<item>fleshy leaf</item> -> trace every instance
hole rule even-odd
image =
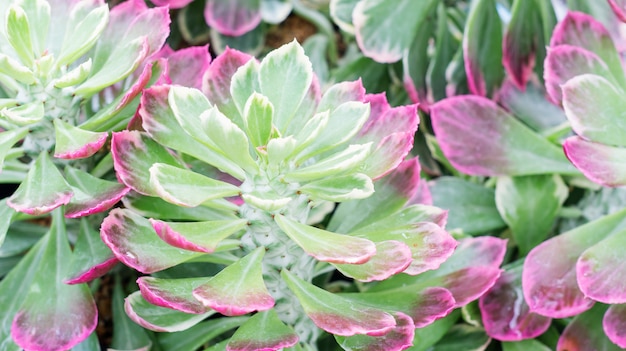
[[[17,213],[6,204],[6,199],[0,199],[0,248],[4,242],[10,225],[14,215]]]
[[[147,329],[159,332],[174,332],[186,330],[207,318],[216,312],[210,311],[200,314],[191,314],[178,311],[168,308],[152,305],[143,298],[139,290],[126,297],[124,308],[128,316],[136,323]]]
[[[405,314],[396,312],[394,316],[396,320],[396,327],[391,331],[383,336],[375,337],[364,335],[356,335],[349,337],[335,336],[336,340],[344,350],[363,351],[374,351],[378,350],[393,351],[399,351],[404,350],[413,345],[413,341],[415,332],[415,327],[411,318]]]
[[[237,206],[225,200],[222,202],[211,202],[212,208],[203,206],[192,208],[186,208],[171,204],[159,198],[142,196],[132,191],[121,199],[125,207],[144,217],[150,217],[165,220],[188,221],[203,221],[212,220],[235,219],[239,218],[235,214]]]
[[[205,305],[227,316],[234,316],[246,314],[255,311],[264,311],[270,309],[274,306],[274,300],[268,291],[264,283],[262,273],[262,261],[265,251],[265,247],[260,247],[236,262],[225,268],[206,282],[193,290],[193,296],[195,297]]]
[[[336,153],[313,164],[299,168],[285,175],[285,179],[289,181],[308,181],[351,171],[364,161],[371,154],[372,143],[366,144],[357,144],[348,146],[345,150]]]
[[[594,53],[601,58],[608,67],[614,78],[624,87],[624,73],[622,67],[620,58],[609,33],[602,23],[595,19],[590,15],[581,12],[569,11],[565,17],[555,28],[550,43],[550,47],[566,44],[580,47]]]
[[[65,170],[67,182],[72,188],[74,195],[66,207],[65,217],[70,218],[76,218],[101,212],[107,210],[113,206],[124,196],[131,190],[129,188],[120,183],[103,180],[93,176],[87,173],[68,166]]]
[[[390,63],[400,60],[405,50],[410,46],[419,25],[437,2],[432,0],[420,1],[401,1],[392,6],[384,0],[368,0],[357,3],[352,14],[352,18],[359,46],[365,55],[374,59],[379,62]],[[402,26],[396,25],[402,22]]]
[[[281,271],[281,276],[286,282],[289,288],[297,297],[305,312],[319,328],[333,334],[343,336],[350,336],[358,334],[364,334],[372,336],[381,336],[392,330],[397,325],[394,317],[388,313],[341,296],[336,295],[307,283],[285,269]]]
[[[336,202],[340,202],[355,199],[360,199],[368,197],[374,193],[374,186],[370,177],[360,173],[355,174],[324,179],[308,183],[300,187],[299,191],[316,199],[319,199]]]
[[[57,278],[65,274],[69,266],[70,260],[59,260],[58,257],[69,257],[71,253],[67,237],[62,211],[58,209],[53,214],[53,218],[41,264],[35,275],[31,288],[26,296],[21,308],[14,317],[11,329],[11,333],[16,343],[25,349],[32,350],[64,350],[72,347],[88,337],[96,327],[98,320],[98,311],[94,300],[86,284],[74,285],[67,285]]]
[[[30,26],[28,17],[23,8],[15,5],[9,7],[5,16],[6,24],[6,28],[4,28],[6,37],[20,59],[26,66],[30,67],[33,65],[35,56],[31,39]]]
[[[533,71],[537,54],[537,50],[541,49],[539,43],[539,39],[541,28],[539,5],[531,1],[523,1],[518,0],[513,3],[511,19],[507,26],[503,41],[503,64],[505,68],[519,88],[523,89],[528,81]]]
[[[167,279],[144,276],[137,279],[137,283],[144,299],[154,305],[172,309],[183,312],[193,314],[202,314],[211,310],[205,306],[193,296],[192,291],[199,286],[207,282],[207,277],[197,278]]]
[[[150,175],[149,169],[156,163],[165,163],[174,166],[179,166],[179,162],[166,149],[144,133],[135,131],[123,131],[121,132],[113,133],[111,144],[111,151],[113,156],[116,173],[119,180],[134,190],[144,195],[153,196],[159,196],[149,183]]]
[[[352,21],[352,16],[354,9],[355,5],[361,0],[330,0],[329,7],[330,16],[335,24],[344,31],[353,35],[355,31]]]
[[[527,175],[549,173],[576,174],[575,170],[564,156],[562,150],[531,130],[490,100],[476,96],[460,96],[446,99],[431,107],[431,117],[435,134],[446,157],[456,169],[468,174],[488,176],[505,175]]]
[[[551,319],[531,312],[524,299],[521,279],[522,265],[519,265],[504,272],[489,291],[479,299],[479,304],[486,333],[491,337],[503,341],[515,341],[534,338],[544,333],[549,327],[551,323]]]
[[[562,333],[556,348],[557,351],[580,351],[593,350],[614,351],[623,350],[611,342],[602,329],[602,321],[603,315],[607,309],[607,306],[598,304],[588,311],[577,315],[568,325]]]
[[[208,25],[222,34],[230,36],[240,36],[254,29],[261,22],[260,0],[239,0],[231,1],[209,0],[205,4],[204,16]]]
[[[260,87],[259,76],[260,63],[254,59],[250,59],[233,73],[230,79],[230,96],[233,103],[240,115],[243,115],[245,105],[250,96],[255,92],[262,92]]]
[[[577,136],[573,136],[566,139],[563,146],[567,157],[586,177],[595,182],[603,185],[613,187],[626,185],[626,149],[589,141]]]
[[[108,136],[108,132],[101,132],[99,133],[87,131],[71,125],[59,119],[54,120],[56,140],[54,156],[58,158],[71,159],[85,158],[90,156],[97,152],[102,147],[106,141]]]
[[[525,298],[532,311],[539,314],[555,318],[561,318],[573,316],[589,309],[595,302],[585,296],[579,287],[576,277],[576,263],[582,253],[589,248],[612,234],[623,231],[626,225],[626,211],[623,210],[588,223],[552,238],[535,247],[528,255],[525,262],[522,277],[522,284]]]
[[[176,265],[201,255],[200,253],[185,251],[171,246],[162,241],[157,235],[148,220],[126,209],[114,209],[104,220],[101,227],[101,238],[113,252],[118,259],[125,264],[139,271],[147,274],[159,271]]]
[[[67,19],[67,28],[71,29],[66,31],[62,46],[57,59],[56,65],[60,67],[68,65],[72,63],[89,51],[96,43],[107,25],[109,18],[109,10],[105,3],[97,7],[84,1],[84,3],[75,3]],[[94,5],[98,2],[93,2]]]
[[[580,256],[576,264],[576,275],[579,287],[585,296],[596,301],[608,304],[617,304],[626,303],[626,289],[624,285],[625,281],[622,256],[624,244],[626,240],[626,229],[612,234],[601,241],[585,250]]]
[[[556,175],[536,175],[538,176],[514,177],[499,177],[496,186],[496,203],[501,216],[507,223],[520,250],[522,255],[526,254],[533,248],[546,239],[563,204],[569,193],[567,187],[561,178]]]
[[[152,345],[152,342],[147,331],[139,325],[133,322],[124,310],[125,301],[124,300],[126,294],[122,286],[122,279],[118,273],[114,277],[113,293],[111,299],[111,307],[113,318],[113,335],[110,344],[110,348],[106,351],[119,351],[123,350],[144,351],[149,351]]]
[[[273,106],[267,97],[257,93],[253,93],[248,100],[244,108],[243,118],[245,127],[251,143],[255,147],[266,145],[270,138],[273,126],[272,124],[274,112]]]
[[[274,309],[257,313],[240,326],[235,332],[226,346],[226,351],[240,351],[259,350],[270,351],[281,350],[295,345],[299,339],[295,331],[280,320]]]
[[[365,95],[365,89],[360,78],[359,80],[344,82],[340,82],[329,87],[324,93],[317,108],[317,111],[321,112],[332,109],[344,103],[352,101],[364,101]]]
[[[228,183],[216,180],[186,169],[162,163],[156,163],[149,168],[151,186],[160,197],[169,202],[180,206],[189,207],[196,207],[207,201],[220,198],[237,195],[240,193],[240,189],[237,187]]]
[[[626,95],[603,77],[589,74],[585,74],[573,78],[563,85],[563,107],[575,133],[585,139],[615,146],[626,146],[623,136],[626,131],[626,124],[620,123],[619,114],[626,109]]]
[[[502,26],[500,18],[497,11],[495,0],[480,0],[473,3],[466,23],[463,38],[463,53],[469,89],[473,94],[481,96],[489,96],[493,94],[504,78],[504,71],[502,68]]]
[[[626,305],[622,304],[614,304],[616,305],[611,305],[605,314],[602,321],[603,329],[610,340],[621,348],[626,348]]]
[[[479,234],[505,227],[506,224],[499,214],[495,200],[495,194],[494,190],[458,177],[443,176],[429,183],[429,187],[432,195],[434,205],[448,210],[448,214],[446,227],[451,230],[459,228],[469,234]]]
[[[367,305],[384,310],[391,311],[399,311],[411,317],[415,328],[421,328],[429,325],[438,319],[447,315],[458,305],[451,292],[444,288],[438,287],[422,287],[414,285],[409,285],[393,289],[381,291],[362,293],[354,293],[342,295]]]
[[[72,189],[67,183],[46,152],[44,150],[34,162],[29,171],[25,179],[11,197],[7,200],[7,204],[17,211],[35,215],[47,213],[60,206],[68,203],[73,195]]]
[[[311,64],[302,47],[294,40],[294,41],[270,52],[263,60],[259,67],[259,85],[261,89],[261,93],[267,97],[274,107],[274,124],[280,131],[285,131],[290,123],[294,115],[308,91],[313,79],[313,73]],[[285,77],[290,77],[286,81]]]
[[[70,268],[66,274],[67,279],[65,281],[66,284],[73,284],[86,283],[107,273],[118,261],[108,247],[101,240],[98,232],[92,228],[86,219],[82,218],[80,224],[80,231],[79,236],[74,248],[71,261]]]
[[[232,77],[240,66],[242,66],[254,57],[245,53],[229,48],[227,48],[222,54],[218,55],[209,67],[203,78],[202,91],[226,116],[234,116],[239,113],[232,98],[230,89]]]
[[[168,63],[168,74],[172,84],[180,85],[198,89],[202,87],[204,74],[208,69],[211,61],[211,57],[208,50],[208,46],[198,46],[181,49],[174,52],[167,57]]]
[[[0,172],[2,171],[4,160],[7,154],[16,143],[25,137],[28,133],[28,128],[20,128],[18,129],[13,129],[9,131],[4,131],[0,132]]]
[[[321,261],[342,264],[361,264],[366,262],[376,254],[376,247],[374,243],[369,240],[331,232],[320,229],[296,222],[281,215],[276,215],[275,220],[279,227],[308,254]]]
[[[152,226],[161,239],[172,246],[191,251],[211,253],[217,249],[219,243],[229,236],[246,227],[247,221],[243,219],[239,220],[208,221],[202,222],[166,222],[150,219]]]
[[[399,241],[394,241],[390,240],[376,243],[376,254],[365,263],[361,264],[334,264],[335,268],[345,275],[352,278],[360,281],[367,282],[378,280],[384,280],[390,276],[404,271],[412,261],[411,251],[407,245]]]
[[[213,165],[221,170],[230,174],[239,179],[244,179],[244,172],[235,164],[226,159],[213,149],[194,139],[190,133],[181,126],[170,106],[169,97],[170,86],[155,86],[144,91],[139,112],[143,121],[143,127],[150,136],[159,143],[166,146],[187,154]],[[199,121],[195,121],[189,124],[193,131],[198,132]],[[203,98],[193,102],[197,103],[203,99],[207,100]]]
[[[554,102],[560,105],[562,102],[562,91],[561,87],[570,79],[580,75],[589,73],[601,76],[611,80],[615,81],[607,66],[595,53],[576,46],[568,45],[560,45],[549,49],[544,65],[544,76],[547,93]]]

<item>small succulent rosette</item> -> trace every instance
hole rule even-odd
[[[101,237],[120,261],[148,275],[138,278],[139,290],[126,298],[126,313],[141,326],[158,331],[177,331],[190,328],[215,313],[236,318],[238,328],[223,346],[228,350],[316,349],[315,344],[323,331],[333,334],[346,350],[358,344],[398,351],[412,344],[416,323],[426,324],[448,313],[454,306],[452,294],[443,288],[402,292],[412,300],[378,298],[382,294],[335,294],[325,289],[325,283],[312,283],[335,271],[360,282],[380,281],[402,272],[412,276],[437,268],[452,255],[457,243],[443,228],[446,212],[436,207],[409,203],[420,188],[418,159],[404,160],[411,148],[418,123],[417,106],[390,107],[384,95],[366,95],[360,81],[334,84],[322,94],[303,49],[294,41],[268,54],[261,62],[236,50],[229,49],[210,64],[200,90],[174,85],[156,86],[144,91],[135,130],[114,133],[111,147],[119,180],[134,190],[123,201],[126,208],[114,209],[101,225]],[[209,264],[213,273],[184,275],[192,264]],[[176,266],[178,275],[161,274]],[[440,297],[448,302],[440,306],[435,301]],[[331,215],[336,202],[342,203]],[[426,307],[436,305],[435,312]]]
[[[0,301],[3,321],[0,333],[0,343],[12,349],[16,345],[29,350],[66,350],[79,343],[93,331],[97,322],[97,310],[88,287],[82,283],[103,273],[117,261],[105,245],[98,240],[98,233],[87,220],[81,219],[78,241],[72,258],[64,218],[78,218],[107,210],[130,190],[124,184],[100,178],[112,170],[112,163],[106,152],[100,152],[108,138],[108,131],[123,129],[134,114],[142,88],[151,82],[153,71],[160,75],[160,66],[146,63],[147,58],[160,50],[169,32],[169,14],[166,8],[148,8],[142,0],[128,1],[112,9],[102,0],[19,0],[0,2],[0,182],[20,184],[12,196],[0,202],[0,243],[22,233],[13,233],[12,222],[20,222],[29,215],[38,216],[53,212],[50,230],[11,271],[0,283],[1,295],[12,297]],[[64,279],[76,285],[65,285]],[[21,250],[31,247],[31,242]]]

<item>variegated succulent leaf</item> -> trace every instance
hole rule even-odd
[[[216,58],[208,69],[203,91],[175,85],[156,86],[145,91],[139,111],[143,131],[114,132],[112,139],[113,159],[120,181],[137,193],[158,198],[168,204],[161,213],[155,205],[150,212],[137,213],[130,209],[112,211],[102,226],[101,236],[121,262],[150,274],[188,260],[211,260],[229,250],[230,259],[218,261],[226,266],[218,274],[205,277],[207,284],[169,291],[175,284],[159,286],[159,301],[185,295],[185,305],[203,305],[226,315],[273,313],[298,336],[300,344],[312,348],[322,330],[338,335],[385,336],[385,342],[404,344],[408,334],[404,322],[392,308],[368,308],[367,313],[377,318],[372,323],[359,321],[361,314],[350,313],[350,305],[324,301],[333,294],[311,283],[326,262],[341,268],[341,272],[362,280],[381,280],[408,269],[423,265],[423,253],[410,247],[414,242],[398,234],[374,239],[344,231],[325,230],[311,225],[319,223],[319,208],[333,208],[334,203],[366,199],[379,192],[378,201],[392,201],[389,216],[400,212],[411,196],[398,189],[414,188],[419,181],[417,159],[403,164],[419,120],[415,106],[392,109],[384,99],[378,99],[373,110],[360,82],[331,86],[325,94],[321,94],[309,60],[296,41],[269,53],[260,63],[230,48]],[[438,222],[431,225],[444,240],[432,240],[430,251],[436,250],[437,262],[425,269],[435,268],[451,254],[456,245]],[[164,249],[169,244],[180,259],[165,266],[148,244],[151,240]],[[411,225],[399,214],[397,223],[387,217],[377,217],[366,224],[371,225],[387,220],[392,228]],[[219,210],[222,215],[203,218],[179,215],[210,208]],[[226,349],[248,350],[239,335]],[[332,316],[352,316],[339,325],[331,325]],[[170,208],[180,208],[178,216],[187,222],[177,224]],[[141,289],[147,302],[156,301],[151,290]],[[383,122],[392,119],[403,129],[383,127]],[[357,211],[370,207],[373,203],[360,201],[356,206]],[[429,217],[416,215],[416,224],[425,225]],[[184,304],[167,302],[168,308],[176,309]],[[394,257],[400,253],[399,259],[390,264],[385,257]],[[390,181],[375,181],[389,173]],[[284,345],[278,340],[265,340],[270,344]]]

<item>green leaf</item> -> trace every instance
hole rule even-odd
[[[0,110],[0,117],[4,117],[8,121],[18,126],[26,126],[34,124],[40,121],[44,116],[45,111],[43,103],[38,101],[35,101],[7,109]]]
[[[54,80],[54,86],[58,88],[65,88],[79,84],[85,81],[91,73],[92,63],[91,57],[89,59],[65,74],[58,78]]]
[[[435,39],[435,52],[428,68],[426,79],[434,100],[437,101],[447,97],[446,86],[448,84],[446,72],[448,68],[451,64],[460,45],[459,39],[455,38],[450,28],[448,15],[444,3],[439,3],[437,10],[437,27]]]
[[[374,193],[374,186],[371,178],[366,175],[359,173],[349,175],[322,179],[305,184],[298,189],[302,193],[310,195],[313,199],[320,199],[335,202],[340,202],[349,200],[366,198]]]
[[[247,320],[248,317],[229,317],[213,319],[198,324],[184,331],[173,333],[162,333],[157,336],[159,345],[165,350],[192,351],[197,351],[200,347],[226,332],[237,327]]]
[[[346,264],[361,264],[367,262],[376,252],[376,247],[374,243],[369,240],[331,232],[320,229],[291,220],[281,215],[276,215],[275,220],[279,227],[308,254],[321,261],[333,263]]]
[[[63,281],[68,284],[84,283],[103,275],[109,270],[118,262],[109,248],[103,242],[100,238],[99,232],[93,228],[86,218],[82,217],[80,221],[80,229],[79,236],[75,244],[71,259],[71,263],[65,275],[68,278]]]
[[[536,176],[512,177],[498,177],[495,195],[496,205],[501,216],[511,229],[516,242],[520,250],[520,255],[524,256],[533,248],[547,238],[553,225],[557,215],[569,193],[568,189],[561,178],[557,175],[540,175]]]
[[[225,268],[216,275],[209,279],[209,281],[193,290],[193,295],[205,305],[227,316],[236,316],[245,314],[256,311],[264,311],[272,308],[275,302],[266,287],[263,278],[262,268],[263,266],[262,261],[265,251],[265,247],[259,247],[241,259]]]
[[[502,31],[502,24],[496,8],[496,4],[495,0],[478,0],[472,2],[472,6],[466,24],[463,39],[463,44],[465,64],[467,73],[468,85],[472,94],[483,96],[491,96],[500,85],[504,77],[504,70],[502,64],[502,44],[503,40]]]
[[[51,10],[49,2],[45,0],[32,0],[28,1],[22,1],[20,5],[24,10],[28,18],[31,32],[31,38],[35,54],[42,55],[46,49],[48,49],[46,41],[50,30]]]
[[[244,118],[244,125],[252,146],[257,147],[267,145],[271,135],[273,127],[272,121],[273,123],[274,107],[268,98],[255,92],[248,100],[245,105],[243,114]]]
[[[0,54],[0,70],[5,74],[21,83],[28,84],[32,84],[36,82],[36,79],[34,74],[30,69],[23,65],[19,62],[11,57],[4,54]]]
[[[173,246],[192,251],[211,253],[217,250],[219,243],[231,235],[243,229],[247,226],[247,220],[243,219],[235,220],[208,221],[198,222],[166,222],[150,219],[151,224],[161,239]]]
[[[124,292],[122,288],[121,280],[120,276],[116,274],[113,289],[113,295],[111,300],[113,319],[113,336],[110,345],[113,350],[109,349],[110,351],[121,350],[148,351],[153,344],[145,330],[130,319],[124,310]]]
[[[35,161],[28,173],[25,181],[21,183],[18,188],[11,197],[7,200],[7,204],[15,210],[33,215],[37,215],[47,213],[60,206],[68,203],[73,195],[71,188],[49,157],[47,152],[43,151]]]
[[[458,178],[448,177],[443,177],[436,180],[430,188],[434,204],[439,207],[448,209],[448,219],[446,227],[450,229],[460,228],[469,234],[481,234],[496,229],[504,227],[506,224],[502,219],[497,209],[494,190]]]
[[[9,7],[6,19],[6,35],[9,42],[16,52],[23,64],[29,67],[34,66],[34,58],[35,56],[31,39],[31,36],[29,20],[25,11],[20,7],[16,5],[13,5]]]
[[[228,342],[227,349],[231,351],[266,350],[276,350],[290,347],[296,344],[299,340],[298,336],[292,328],[284,324],[279,318],[275,310],[271,310],[260,312],[254,315],[239,327]]]
[[[502,342],[502,351],[525,351],[529,350],[542,351],[550,351],[551,349],[545,345],[538,341],[534,339],[527,340],[523,340],[514,342]]]
[[[220,181],[213,179],[192,171],[162,163],[156,163],[150,167],[150,182],[151,186],[161,198],[169,202],[180,206],[189,207],[196,207],[207,201],[220,198],[237,195],[240,193],[239,187]]]
[[[351,145],[341,152],[336,153],[309,166],[302,167],[290,172],[285,175],[285,180],[290,181],[295,181],[300,182],[313,180],[349,172],[361,165],[371,152],[372,142],[365,144],[361,144]]]
[[[312,66],[302,47],[295,40],[290,43],[270,52],[263,60],[260,65],[258,78],[261,93],[267,97],[274,107],[274,125],[282,132],[286,131],[288,126],[293,118],[302,118],[294,115],[301,103],[310,87],[313,77]]]
[[[232,76],[230,88],[230,92],[232,99],[240,114],[242,117],[244,114],[245,106],[252,93],[261,91],[259,80],[259,75],[260,65],[258,61],[254,59],[251,59],[239,68]],[[240,116],[228,116],[237,124],[243,125],[243,122]]]
[[[186,330],[192,327],[215,313],[215,311],[211,311],[201,314],[190,314],[163,307],[152,305],[144,299],[138,290],[130,295],[125,300],[125,310],[130,318],[136,323],[147,329],[159,332],[176,332]]]
[[[461,349],[468,351],[483,351],[491,342],[491,338],[485,334],[484,329],[463,324],[459,324],[452,327],[440,341],[429,350],[436,351],[457,351]]]
[[[14,129],[7,131],[0,132],[0,171],[1,173],[4,164],[4,160],[7,154],[16,143],[24,138],[29,132],[28,128],[20,128],[18,129]]]
[[[109,16],[109,9],[107,3],[93,9],[89,3],[84,2],[75,4],[67,20],[67,28],[60,53],[59,53],[56,64],[58,67],[67,65],[73,62],[82,56],[93,47],[107,25]]]
[[[234,162],[246,171],[254,174],[258,171],[258,167],[256,163],[252,158],[249,152],[249,142],[245,133],[233,122],[229,118],[225,116],[216,108],[212,108],[201,115],[201,123],[200,128],[207,136],[219,149],[221,153]]]
[[[0,202],[0,248],[4,242],[10,225],[13,217],[16,212],[6,204],[6,200],[2,199]]]

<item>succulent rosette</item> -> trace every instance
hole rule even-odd
[[[381,281],[402,272],[412,276],[437,268],[452,255],[457,243],[443,228],[446,212],[432,206],[408,203],[419,191],[419,164],[416,159],[404,160],[411,148],[418,121],[417,106],[390,107],[383,95],[366,95],[359,81],[334,84],[322,94],[308,59],[295,41],[269,53],[261,62],[231,48],[211,62],[200,90],[174,85],[155,86],[144,91],[136,125],[140,129],[114,133],[111,145],[115,168],[121,182],[135,190],[124,199],[125,208],[112,210],[101,226],[101,237],[121,262],[151,276],[138,278],[139,290],[126,298],[126,313],[141,326],[158,331],[177,331],[187,329],[217,312],[225,316],[248,316],[227,342],[226,350],[316,349],[315,342],[323,331],[334,335],[345,349],[372,347],[399,351],[412,345],[414,329],[446,315],[455,306],[452,294],[444,288],[420,288],[398,294],[412,298],[404,302],[391,297],[386,305],[375,295],[335,294],[313,281],[334,271],[361,282]],[[180,270],[194,263],[211,263],[215,273],[170,279],[162,273],[173,267]],[[342,203],[327,222],[322,220],[330,214],[336,202]],[[325,227],[311,225],[328,222]]]
[[[169,15],[166,8],[149,8],[140,0],[129,1],[110,9],[103,0],[26,0],[21,1],[2,1],[0,6],[0,183],[20,184],[14,194],[0,203],[0,243],[17,241],[25,219],[52,213],[52,222],[47,234],[38,234],[39,243],[27,242],[11,255],[20,259],[0,282],[1,307],[0,340],[3,349],[66,350],[83,341],[97,326],[97,309],[89,288],[83,283],[102,274],[118,261],[98,237],[98,233],[86,216],[107,210],[131,190],[111,177],[112,163],[106,152],[98,152],[105,145],[110,131],[124,128],[134,113],[139,101],[138,96],[143,88],[161,76],[163,66],[146,61],[160,49],[169,33]],[[70,250],[65,218],[81,218],[80,222],[68,220],[72,225],[74,252]]]

